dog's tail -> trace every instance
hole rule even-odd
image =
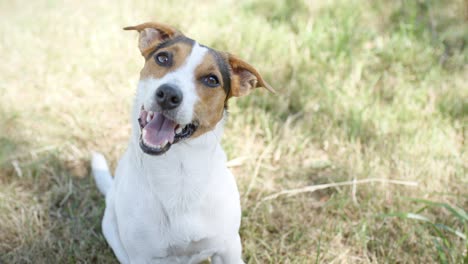
[[[105,196],[110,188],[111,188],[113,181],[111,174],[104,156],[101,154],[93,151],[92,156],[91,165],[93,174],[98,188],[103,195]]]

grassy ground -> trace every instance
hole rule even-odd
[[[468,2],[463,0],[375,1],[371,0],[329,1],[192,1],[157,3],[153,1],[0,1],[0,263],[115,263],[114,258],[101,233],[100,225],[104,204],[89,173],[89,153],[93,148],[104,152],[113,165],[124,150],[129,133],[129,109],[142,62],[136,46],[136,34],[121,31],[121,27],[151,20],[170,23],[204,44],[239,55],[256,66],[279,92],[276,97],[261,91],[231,103],[231,113],[223,142],[241,191],[243,212],[241,232],[246,263],[460,263],[467,260],[468,157],[466,144],[468,115]],[[335,187],[263,201],[265,197],[280,191],[314,185],[377,178],[384,182]],[[416,181],[418,186],[391,184],[389,180]],[[415,198],[441,203],[431,205]]]

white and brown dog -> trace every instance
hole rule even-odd
[[[240,225],[241,213],[238,189],[233,176],[226,166],[226,156],[220,145],[228,98],[245,95],[258,86],[273,91],[256,70],[247,63],[227,53],[217,51],[199,44],[172,27],[157,23],[146,23],[124,29],[139,31],[139,48],[146,61],[141,71],[132,114],[132,133],[127,150],[119,162],[113,179],[104,157],[96,152],[92,159],[92,169],[99,189],[106,197],[106,207],[102,224],[103,232],[108,243],[121,263],[197,263],[210,258],[212,263],[236,264],[243,263],[241,255],[241,241],[238,233]]]

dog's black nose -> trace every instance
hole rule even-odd
[[[156,91],[156,100],[163,110],[168,110],[173,109],[180,105],[183,99],[183,96],[181,90],[176,87],[168,84],[164,84],[159,87]]]

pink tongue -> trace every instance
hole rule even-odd
[[[154,113],[154,117],[143,129],[144,133],[143,134],[143,138],[145,142],[151,145],[158,146],[162,145],[166,141],[171,143],[174,141],[175,133],[175,128],[177,124],[173,121],[167,118],[163,115],[159,113]]]

